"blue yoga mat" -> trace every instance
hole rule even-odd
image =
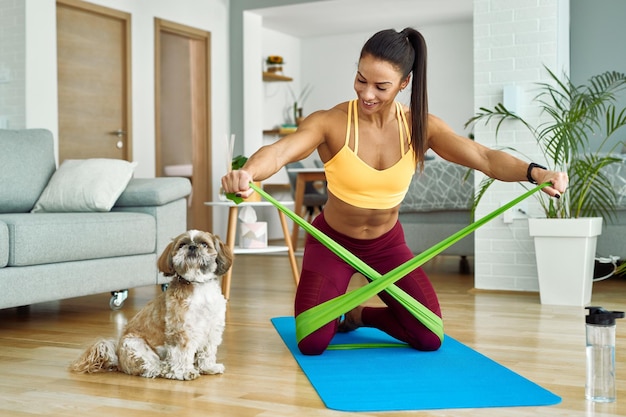
[[[295,332],[295,321],[293,317],[272,318],[272,323],[317,392],[328,408],[342,411],[361,412],[493,407],[542,406],[558,404],[561,398],[448,336],[444,340],[442,347],[437,352],[420,352],[407,347],[337,350],[328,350],[320,356],[306,356],[301,354],[297,347]],[[331,344],[348,344],[377,342],[393,343],[398,341],[378,330],[367,328],[360,328],[353,332],[336,335]]]

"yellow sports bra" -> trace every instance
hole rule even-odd
[[[369,209],[388,209],[399,205],[405,196],[416,168],[413,153],[408,148],[405,153],[403,131],[408,137],[409,130],[405,115],[400,104],[396,102],[396,113],[400,135],[400,147],[402,155],[401,159],[392,166],[383,170],[379,170],[370,166],[358,157],[358,148],[359,144],[357,102],[354,100],[349,102],[346,139],[343,147],[324,165],[328,190],[343,201],[357,207]],[[355,135],[354,150],[350,149],[349,144],[352,120],[354,120],[354,129]]]

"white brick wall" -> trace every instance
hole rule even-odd
[[[502,93],[504,85],[515,85],[521,87],[522,94],[520,114],[531,122],[539,117],[538,109],[532,100],[536,94],[536,82],[547,81],[544,65],[559,74],[568,68],[568,63],[562,58],[569,55],[568,22],[569,11],[568,0],[474,0],[474,71],[475,109],[482,107],[492,107],[503,100]],[[475,234],[475,288],[529,291],[538,291],[538,286],[533,242],[528,235],[528,225],[526,220],[516,220],[507,225],[500,216],[477,230]],[[524,153],[522,159],[542,163],[542,157],[533,139],[524,128],[515,124],[505,124],[501,126],[497,143],[495,139],[495,124],[489,125],[479,124],[474,129],[476,140],[490,147],[510,146]],[[523,193],[524,189],[518,183],[496,183],[484,197],[477,211],[476,217],[480,218]],[[530,216],[541,216],[540,208],[531,196],[527,201]],[[482,177],[477,174],[475,182],[477,187]]]
[[[25,124],[25,33],[25,6],[23,0],[0,0],[0,121],[0,126],[6,119],[9,128],[23,128]]]

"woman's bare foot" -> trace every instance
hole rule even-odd
[[[364,324],[362,321],[362,316],[363,306],[358,306],[345,314],[344,319],[339,323],[337,331],[341,333],[345,333],[350,332],[364,326]]]

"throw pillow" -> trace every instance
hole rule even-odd
[[[53,175],[31,212],[109,212],[132,178],[134,170],[137,164],[122,160],[114,159],[102,159],[96,158],[81,160],[65,160]]]

